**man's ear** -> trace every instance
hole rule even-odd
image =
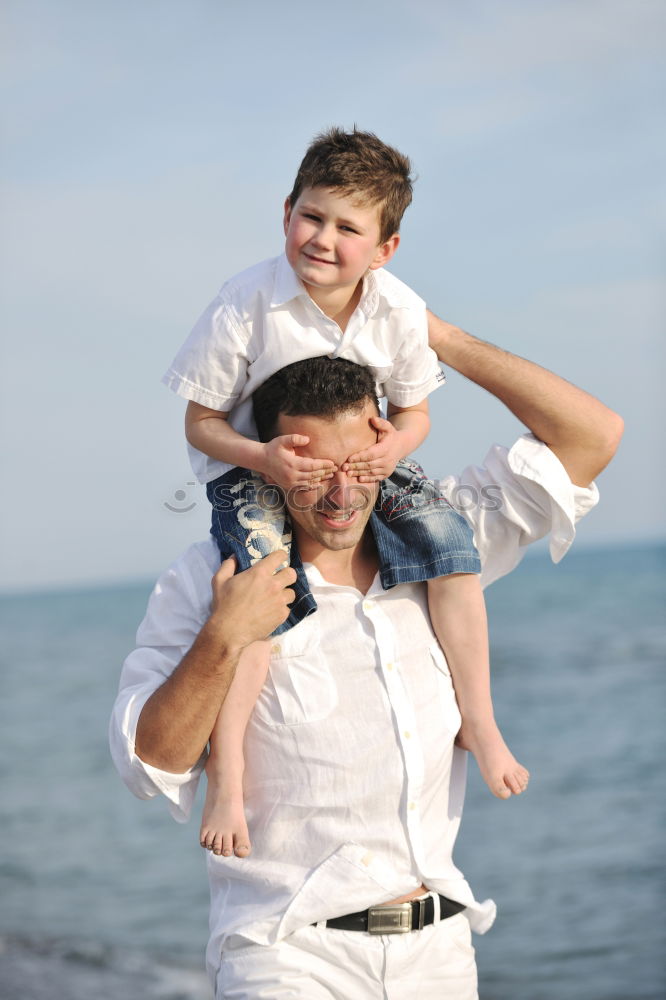
[[[399,233],[394,233],[387,241],[379,245],[372,262],[369,266],[370,270],[378,269],[388,263],[395,253],[398,247],[400,241],[400,237]]]
[[[284,204],[284,212],[283,225],[285,236],[287,235],[292,209],[290,199],[291,198],[287,197]]]

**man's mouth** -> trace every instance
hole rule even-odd
[[[322,517],[330,522],[342,525],[350,524],[358,512],[353,509],[345,512],[337,511],[321,510],[318,512]]]

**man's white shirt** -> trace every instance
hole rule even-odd
[[[274,640],[268,677],[245,734],[245,803],[253,849],[247,860],[206,855],[212,896],[208,966],[214,976],[225,940],[271,943],[303,925],[391,900],[424,885],[464,904],[473,929],[484,933],[495,919],[493,901],[478,902],[451,859],[464,799],[466,753],[452,745],[460,720],[447,663],[429,624],[425,584],[402,585],[385,592],[376,578],[367,594],[326,582],[313,565],[305,568],[319,611]],[[440,482],[447,496],[467,497],[464,513],[472,527],[486,585],[516,567],[528,543],[549,534],[551,557],[558,562],[573,541],[576,521],[598,502],[596,487],[574,487],[554,453],[529,434],[510,450],[494,446],[483,464]],[[175,819],[188,819],[204,761],[180,776],[144,764],[134,753],[136,726],[143,705],[183,658],[210,612],[211,578],[220,563],[214,541],[210,540],[193,546],[160,577],[137,637],[138,648],[126,659],[110,727],[111,754],[125,783],[141,799],[164,793]]]

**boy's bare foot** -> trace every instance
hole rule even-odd
[[[483,724],[464,722],[456,739],[456,744],[473,753],[482,776],[492,793],[498,797],[505,799],[522,793],[527,787],[529,780],[529,772],[515,758],[505,743],[495,722],[491,721]]]
[[[207,789],[200,832],[200,843],[202,847],[211,850],[214,854],[229,857],[233,855],[240,858],[246,858],[252,850],[244,812],[242,795],[225,794],[218,784],[208,776]]]

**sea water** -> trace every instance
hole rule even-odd
[[[541,554],[525,559],[519,570],[487,591],[491,633],[494,693],[498,719],[512,748],[533,774],[528,793],[505,803],[491,797],[470,760],[467,802],[455,858],[480,898],[493,897],[498,905],[498,921],[487,935],[475,938],[482,1000],[662,1000],[666,997],[664,912],[665,602],[666,547],[574,551],[556,568]],[[20,1000],[211,1000],[203,969],[208,899],[203,853],[197,843],[198,817],[186,826],[174,824],[161,801],[139,802],[125,789],[109,761],[106,731],[122,660],[132,645],[151,585],[4,597],[0,599],[0,746],[0,999]]]

